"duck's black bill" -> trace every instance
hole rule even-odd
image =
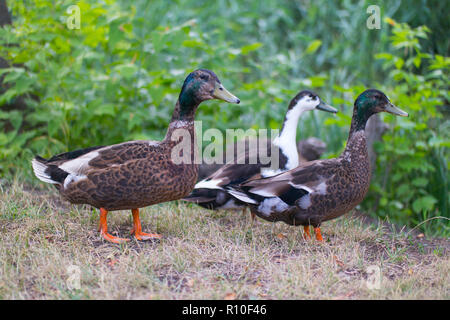
[[[392,114],[405,117],[408,117],[408,113],[400,109],[391,103],[389,103],[386,107],[385,111]]]
[[[325,103],[322,100],[319,105],[315,108],[322,111],[324,111],[333,113],[337,113],[338,111],[338,110]]]

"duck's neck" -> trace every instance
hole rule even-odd
[[[356,161],[365,165],[369,165],[368,158],[368,154],[365,131],[365,127],[370,115],[358,113],[358,109],[356,106],[354,109],[349,135],[345,149],[341,156],[343,159],[352,162]]]
[[[177,163],[188,165],[193,165],[197,167],[198,159],[198,148],[194,125],[194,121],[195,111],[199,103],[193,106],[189,109],[184,108],[190,112],[183,112],[183,107],[178,99],[165,138],[163,142],[169,144],[177,157],[180,159]]]
[[[172,140],[172,137],[177,130],[178,129],[183,129],[187,130],[191,133],[195,132],[194,131],[194,123],[195,113],[200,102],[195,101],[184,97],[182,92],[177,102],[174,110],[172,116],[166,135],[165,140]]]
[[[279,136],[273,140],[274,145],[278,146],[280,150],[287,159],[286,163],[285,161],[281,162],[282,164],[281,170],[289,170],[294,168],[299,165],[299,158],[297,149],[296,140],[298,123],[300,116],[305,112],[300,108],[295,108],[290,110],[286,113],[282,128]]]

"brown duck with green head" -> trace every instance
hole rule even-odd
[[[313,161],[301,164],[296,168],[272,177],[259,179],[245,182],[230,191],[235,197],[249,204],[252,212],[261,218],[271,222],[282,221],[291,225],[303,225],[305,232],[305,237],[310,237],[309,226],[313,225],[316,235],[316,239],[322,241],[320,226],[323,222],[340,216],[351,210],[363,200],[369,188],[371,172],[364,130],[368,119],[373,115],[380,112],[387,112],[400,116],[408,116],[407,113],[394,106],[383,92],[373,89],[369,89],[360,94],[355,102],[350,131],[345,150],[338,158]]]
[[[108,146],[97,146],[56,155],[48,160],[38,156],[33,159],[32,164],[35,175],[41,180],[55,185],[62,197],[74,204],[88,204],[100,209],[100,223],[99,230],[104,239],[116,243],[130,240],[116,237],[107,232],[107,211],[131,209],[133,216],[133,227],[132,232],[137,240],[145,240],[162,237],[160,235],[142,232],[139,214],[139,208],[163,202],[180,199],[188,195],[196,183],[198,172],[198,166],[193,160],[197,151],[194,134],[194,118],[197,108],[201,102],[212,99],[217,99],[237,104],[241,101],[225,89],[214,72],[200,68],[188,75],[184,82],[164,140],[160,141],[131,141]],[[187,151],[189,161],[174,160],[174,150],[185,136],[190,138]]]

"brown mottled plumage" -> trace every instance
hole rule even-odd
[[[371,89],[362,93],[356,100],[353,115],[349,136],[345,150],[338,158],[313,161],[302,164],[296,168],[272,177],[245,182],[230,191],[235,197],[251,205],[251,211],[258,216],[270,222],[282,221],[291,225],[305,225],[305,232],[309,236],[309,224],[315,228],[317,240],[322,240],[319,228],[322,222],[335,218],[349,211],[362,201],[368,190],[370,183],[370,165],[367,151],[366,138],[364,132],[365,125],[370,116],[376,113],[384,111],[403,116],[408,115],[391,104],[385,94],[377,90]]]
[[[182,199],[184,200],[196,203],[203,207],[211,209],[238,209],[246,207],[246,203],[239,200],[228,193],[227,189],[250,179],[256,179],[271,176],[284,171],[297,167],[299,163],[299,156],[296,143],[296,132],[299,118],[304,112],[316,109],[336,113],[337,110],[327,105],[321,100],[317,94],[308,90],[302,90],[290,102],[285,117],[281,131],[278,137],[271,141],[267,139],[262,139],[253,143],[249,143],[249,139],[245,139],[245,152],[237,156],[232,160],[204,179],[196,184],[195,188],[189,196]],[[262,155],[267,155],[270,160],[276,159],[278,163],[265,162],[261,159]],[[266,152],[261,152],[259,146],[265,145]],[[250,159],[256,160],[253,164]]]
[[[71,203],[86,203],[98,208],[102,207],[109,211],[139,208],[166,201],[176,200],[189,193],[195,184],[199,166],[193,163],[187,164],[174,164],[171,159],[171,150],[179,141],[171,141],[169,133],[162,142],[152,145],[147,141],[137,141],[127,142],[102,148],[96,151],[98,155],[88,162],[89,167],[79,174],[85,174],[86,178],[69,184],[65,189],[62,185],[56,185],[63,197]],[[64,163],[57,161],[50,164],[59,166]],[[186,126],[186,130],[193,134],[190,127]]]
[[[93,147],[57,155],[47,160],[38,156],[32,162],[34,171],[37,177],[43,181],[54,184],[65,199],[72,203],[88,204],[101,209],[101,224],[100,228],[105,239],[115,242],[126,241],[109,235],[106,230],[106,211],[132,209],[135,222],[133,230],[137,239],[142,240],[158,236],[140,232],[138,208],[162,202],[179,199],[189,194],[197,181],[198,165],[193,162],[197,149],[194,133],[194,118],[197,107],[203,101],[211,99],[219,99],[233,103],[241,102],[223,87],[217,77],[212,71],[201,69],[191,73],[185,80],[166,135],[164,141],[131,141],[109,146]],[[179,132],[188,133],[190,138],[187,148],[183,148],[182,152],[188,152],[187,161],[180,163],[175,162],[172,155],[175,146],[182,142],[187,143],[183,139],[187,135],[179,136]]]

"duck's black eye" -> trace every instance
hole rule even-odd
[[[209,76],[205,74],[202,74],[200,77],[201,79],[207,81],[209,78]]]

